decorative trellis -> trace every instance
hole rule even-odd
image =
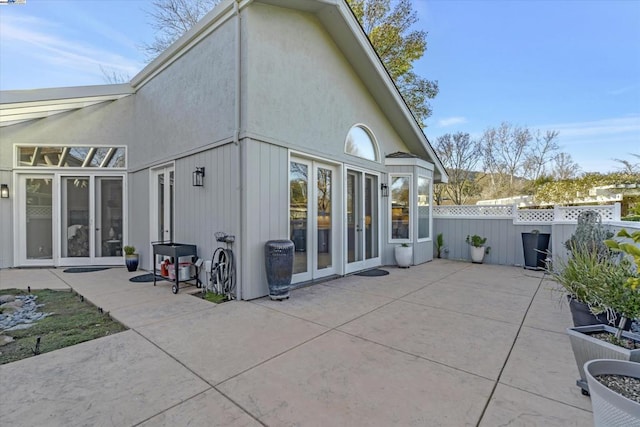
[[[445,218],[482,218],[489,219],[493,218],[497,219],[512,218],[514,223],[522,223],[549,224],[555,222],[567,222],[576,223],[581,212],[590,211],[595,211],[599,213],[603,221],[620,221],[620,203],[613,204],[615,205],[599,206],[575,206],[565,207],[557,206],[552,209],[519,209],[514,205],[495,205],[491,206],[469,205],[433,206],[433,216]]]
[[[38,218],[52,219],[52,207],[49,205],[27,205],[27,218],[33,219]]]
[[[516,212],[516,216],[514,219],[514,223],[539,223],[554,222],[554,210],[548,209],[517,209]]]
[[[454,217],[511,217],[513,214],[514,205],[508,205],[482,206],[476,205],[448,205],[444,206],[433,206],[433,216]]]

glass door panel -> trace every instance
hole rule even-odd
[[[378,242],[379,228],[378,203],[377,191],[378,185],[378,178],[374,175],[365,174],[364,191],[364,207],[365,215],[364,219],[365,231],[364,237],[365,259],[379,258],[379,246]]]
[[[123,218],[123,179],[120,177],[96,177],[96,195],[95,199],[96,203],[96,240],[95,253],[96,257],[117,257],[122,256]]]
[[[90,227],[90,181],[89,177],[62,177],[61,180],[61,244],[61,258],[79,258],[90,257],[91,238]]]
[[[376,266],[380,263],[379,246],[379,209],[378,176],[360,171],[347,169],[346,181],[346,228],[347,248],[345,269],[347,273]]]
[[[26,260],[53,260],[53,176],[48,177],[20,177],[21,182],[21,186],[24,190],[23,207],[25,210],[25,228],[24,239],[26,250]]]
[[[332,217],[331,213],[332,205],[332,170],[320,167],[317,168],[317,231],[318,235],[317,244],[317,270],[329,268],[333,265],[332,260]]]
[[[359,236],[360,232],[361,204],[358,202],[360,198],[360,187],[361,173],[348,170],[347,175],[346,210],[347,208],[347,262],[351,263],[361,259],[361,248]]]
[[[306,273],[308,270],[308,263],[307,240],[309,212],[308,185],[308,172],[309,166],[306,164],[292,161],[290,165],[290,237],[293,242],[295,247],[294,258],[294,274]]]

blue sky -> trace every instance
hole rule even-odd
[[[419,16],[418,27],[428,32],[428,51],[416,65],[416,73],[440,83],[440,93],[432,103],[434,114],[428,119],[426,133],[431,141],[446,133],[461,131],[479,137],[486,128],[498,126],[503,121],[540,130],[554,129],[560,132],[559,143],[585,171],[611,172],[619,166],[613,158],[630,158],[629,153],[640,153],[640,0],[608,1],[557,1],[413,0]],[[154,37],[145,10],[151,10],[151,0],[27,0],[26,5],[0,6],[0,90],[105,84],[103,69],[132,77],[144,67],[144,55],[138,46]]]

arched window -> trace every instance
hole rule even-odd
[[[372,133],[361,125],[357,125],[352,127],[347,136],[345,144],[345,153],[373,161],[378,161],[379,157],[378,152],[378,148]]]

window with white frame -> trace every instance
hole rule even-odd
[[[418,222],[418,239],[426,239],[430,237],[430,201],[431,197],[430,186],[430,179],[420,175],[418,178],[417,198]]]
[[[358,125],[351,128],[347,136],[345,143],[345,153],[365,159],[373,161],[378,161],[379,158],[377,145],[371,132],[360,125]]]
[[[392,240],[410,240],[412,213],[411,211],[412,199],[411,183],[412,179],[412,174],[406,174],[402,175],[390,175],[391,223],[390,231]]]
[[[52,146],[41,145],[33,146],[17,146],[17,167],[71,168],[75,167],[88,168],[119,169],[126,169],[126,150],[124,146]]]

